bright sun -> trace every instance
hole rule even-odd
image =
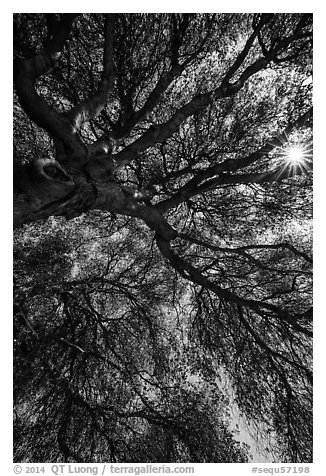
[[[296,142],[287,142],[279,153],[276,159],[276,163],[280,169],[280,173],[284,173],[288,172],[290,177],[294,172],[295,175],[301,171],[301,173],[311,170],[312,166],[312,144],[310,143],[304,144]]]
[[[295,165],[303,164],[305,161],[305,152],[303,148],[298,146],[292,146],[287,150],[286,155],[286,159],[288,163]]]

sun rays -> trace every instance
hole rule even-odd
[[[298,165],[303,165],[306,161],[304,148],[303,147],[294,145],[289,147],[285,154],[285,159],[288,164],[293,166]]]
[[[287,141],[274,157],[274,162],[277,166],[279,170],[279,175],[284,177],[285,174],[290,177],[294,175],[306,173],[312,169],[312,146],[311,142],[307,144],[303,144],[299,142],[295,142]]]
[[[311,170],[312,160],[312,145],[310,144],[305,145],[294,143],[288,143],[282,152],[280,158],[284,168],[289,169],[289,175],[292,175],[293,172],[301,171],[302,173]]]

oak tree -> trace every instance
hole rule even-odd
[[[311,71],[312,17],[308,14],[184,14],[14,14],[14,198],[15,250],[15,435],[17,461],[108,461],[215,462],[248,461],[247,449],[233,438],[229,410],[236,407],[276,451],[276,461],[311,462],[311,333],[311,198],[312,142]]]

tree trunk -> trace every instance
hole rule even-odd
[[[72,170],[68,175],[55,160],[41,159],[35,163],[19,167],[14,174],[14,227],[20,226],[25,223],[32,222],[52,216],[63,216],[68,219],[74,218],[89,210],[96,209],[141,218],[154,232],[168,240],[174,239],[177,234],[156,209],[149,205],[141,204],[140,192],[130,190],[118,184],[108,170],[110,162],[108,158],[96,157],[88,163],[86,172]]]

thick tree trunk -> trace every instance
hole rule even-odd
[[[107,167],[110,159],[100,160],[95,159],[89,162],[87,174],[75,170],[69,175],[62,169],[56,161],[46,162],[42,169],[35,164],[31,164],[17,168],[14,174],[14,223],[15,227],[52,216],[65,216],[68,220],[92,209],[104,210],[119,214],[136,217],[144,221],[153,231],[169,240],[173,239],[178,235],[154,207],[140,203],[137,191],[133,192],[117,184],[110,175],[105,178],[108,173]]]

